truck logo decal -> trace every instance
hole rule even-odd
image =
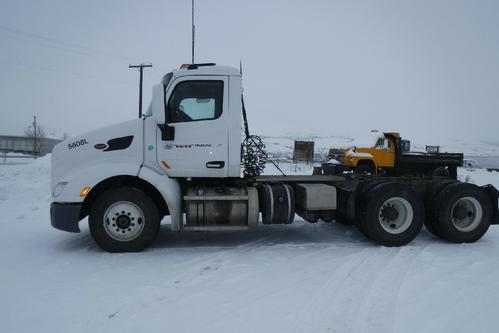
[[[83,145],[88,144],[87,140],[86,139],[82,139],[68,144],[68,149],[73,149],[79,147]]]
[[[212,144],[201,143],[191,144],[179,144],[165,143],[164,142],[163,147],[165,150],[169,150],[175,148],[182,148],[180,149],[189,148],[194,148],[192,147],[199,148],[207,148],[212,147]],[[222,145],[217,145],[220,146]]]
[[[128,136],[110,139],[107,143],[108,147],[102,151],[108,152],[109,151],[113,151],[127,149],[131,144],[133,140],[134,136],[132,135],[133,136]]]
[[[99,149],[99,150],[107,148],[107,144],[101,143],[99,143],[95,145],[94,146],[95,149]]]

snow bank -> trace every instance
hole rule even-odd
[[[487,171],[486,169],[482,169],[468,170],[460,168],[458,171],[458,178],[460,181],[467,182],[479,185],[485,185],[490,184],[494,186],[499,190],[499,172],[495,171]]]
[[[480,242],[466,245],[449,244],[433,237],[423,230],[420,236],[408,246],[397,248],[380,247],[368,242],[354,227],[321,223],[312,226],[297,219],[291,226],[259,226],[256,231],[204,233],[200,232],[173,233],[165,224],[153,246],[143,253],[111,254],[101,251],[93,242],[83,221],[81,234],[64,233],[49,227],[49,156],[28,165],[14,166],[0,166],[0,314],[0,332],[241,332],[475,332],[495,332],[499,324],[497,310],[499,306],[499,230],[495,225]],[[497,183],[497,173],[464,173],[476,182]],[[311,170],[311,166],[301,165],[303,172]],[[284,166],[289,172],[294,166]]]

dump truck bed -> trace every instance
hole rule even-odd
[[[410,152],[406,153],[403,153],[398,156],[396,160],[396,165],[433,165],[438,166],[442,165],[447,166],[462,166],[463,162],[463,154],[457,153],[427,153]]]

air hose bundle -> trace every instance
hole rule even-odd
[[[269,159],[265,150],[265,145],[260,137],[255,135],[250,135],[243,95],[241,95],[243,119],[244,123],[245,139],[243,140],[241,152],[241,163],[243,170],[243,175],[246,177],[252,177],[259,176],[265,168],[267,161],[269,161],[285,176],[284,172],[270,159]]]

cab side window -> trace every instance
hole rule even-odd
[[[212,120],[218,118],[222,114],[223,96],[223,81],[199,80],[201,81],[185,81],[177,84],[169,100],[167,107],[167,118],[169,123],[190,122],[204,120]]]
[[[375,148],[379,150],[387,150],[391,148],[392,148],[390,143],[387,139],[383,138],[379,138],[376,144]]]

